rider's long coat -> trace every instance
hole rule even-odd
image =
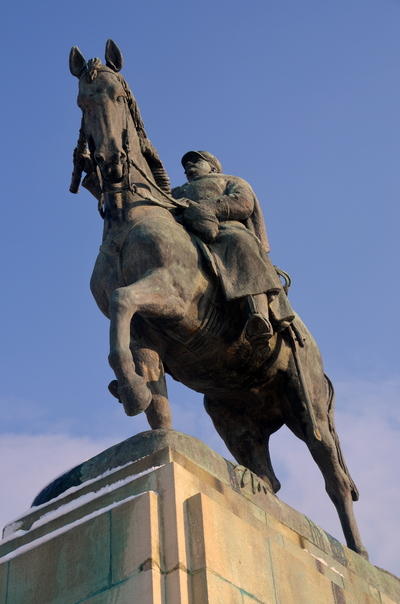
[[[290,307],[283,290],[281,282],[268,256],[269,246],[263,217],[260,205],[250,185],[241,178],[226,175],[211,173],[172,190],[173,198],[186,198],[204,205],[215,213],[220,223],[218,235],[212,243],[208,243],[208,248],[211,252],[213,265],[220,279],[227,300],[268,292],[276,297],[273,310],[277,320],[291,314]]]

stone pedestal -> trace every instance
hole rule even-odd
[[[4,529],[4,539],[0,543],[0,604],[213,604],[400,604],[400,580],[375,567],[328,535],[310,520],[283,503],[275,496],[267,492],[262,481],[245,469],[223,459],[198,440],[173,431],[156,431],[140,434],[104,452],[68,473],[44,491],[40,499],[44,502]]]

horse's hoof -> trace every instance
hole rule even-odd
[[[118,398],[123,405],[125,412],[128,416],[135,416],[146,410],[152,400],[152,394],[150,390],[147,386],[146,380],[143,378],[138,378],[138,380],[133,383],[129,382],[118,388]]]
[[[369,556],[367,550],[362,546],[357,553],[362,557],[368,561],[369,561]]]
[[[118,392],[118,384],[117,380],[112,380],[108,386],[108,389],[111,394],[117,399],[120,404],[121,402]]]

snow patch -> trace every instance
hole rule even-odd
[[[328,567],[334,572],[338,574],[342,577],[344,578],[344,575],[338,571],[338,570],[333,567],[329,567],[328,563],[323,559],[319,557],[318,557],[307,550],[308,549],[303,548],[303,551],[307,552],[310,555],[321,563]]]
[[[0,558],[2,563],[12,559],[61,535],[90,520],[107,512],[118,506],[135,499],[144,494],[145,493],[139,493],[141,494],[131,496],[91,513],[78,520],[64,526],[46,535],[20,547]],[[155,493],[157,495],[154,491],[146,491]]]
[[[83,505],[90,501],[102,496],[162,467],[164,464],[158,466],[154,466],[137,474],[132,475],[106,486],[101,488],[97,491],[92,491],[78,497],[72,501],[46,513],[33,523],[29,530],[24,530],[19,528],[23,525],[23,518],[32,511],[40,510],[51,504],[62,499],[68,495],[76,492],[87,486],[124,468],[133,462],[131,462],[107,471],[95,478],[87,481],[75,487],[72,487],[50,501],[38,506],[34,506],[29,510],[5,527],[4,532],[4,538],[0,543],[5,543],[32,530]]]
[[[118,489],[123,486],[132,482],[143,476],[148,474],[164,466],[153,466],[153,467],[140,473],[133,475],[127,477],[109,485],[104,486],[97,491],[93,491],[80,496],[68,503],[62,505],[56,509],[49,512],[40,517],[37,521],[34,522],[29,530],[39,527],[80,507],[105,495]]]

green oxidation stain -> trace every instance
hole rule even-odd
[[[315,544],[320,549],[323,551],[325,550],[325,542],[323,536],[324,532],[310,519],[306,516],[305,517],[311,530],[312,539]]]
[[[227,460],[224,460],[226,464],[229,476],[230,484],[233,489],[238,493],[242,492],[241,491],[238,480],[237,475],[235,471],[235,464]]]
[[[11,563],[10,559],[7,563],[6,583],[5,598],[5,604],[7,604],[8,600],[9,581],[10,575],[10,561]]]
[[[348,562],[342,544],[328,533],[325,532],[325,534],[329,540],[332,552],[332,557],[336,560],[341,564],[346,567],[348,566]]]

